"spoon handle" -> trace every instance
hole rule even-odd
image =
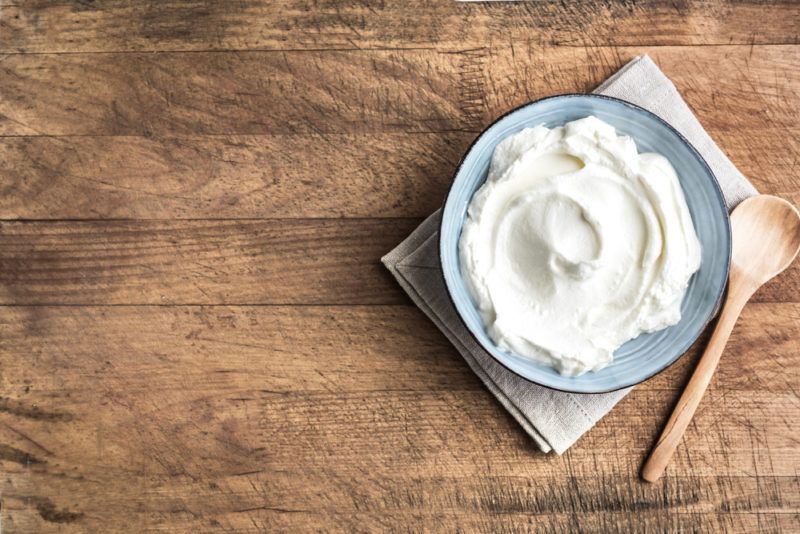
[[[642,479],[654,483],[663,473],[692,418],[710,382],[732,330],[748,297],[729,285],[729,292],[718,322],[711,338],[694,372],[641,472]]]

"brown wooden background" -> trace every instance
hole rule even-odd
[[[513,106],[553,93],[590,90],[636,54],[649,53],[675,83],[712,136],[759,189],[800,203],[800,8],[794,1],[542,1],[513,4],[460,4],[447,0],[258,1],[0,0],[0,504],[2,532],[60,532],[381,530],[542,531],[711,530],[797,532],[800,524],[800,267],[795,266],[760,291],[742,315],[723,363],[665,479],[652,486],[638,481],[637,472],[691,368],[697,349],[669,371],[641,385],[563,457],[542,455],[480,384],[444,338],[407,299],[377,261],[441,203],[457,160],[482,126]]]

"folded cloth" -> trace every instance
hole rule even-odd
[[[446,292],[438,257],[438,231],[441,215],[440,210],[426,219],[410,236],[381,260],[416,304],[450,340],[474,372],[531,437],[543,452],[563,453],[633,388],[603,394],[575,394],[557,391],[531,383],[504,368],[476,343],[459,318]],[[686,137],[702,155],[718,179],[729,209],[757,192],[707,134],[668,78],[664,75],[649,57],[641,56],[634,59],[596,89],[596,93],[617,97],[647,109],[664,119]]]

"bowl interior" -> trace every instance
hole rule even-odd
[[[718,183],[706,163],[693,147],[669,125],[648,111],[623,101],[597,95],[562,95],[533,102],[503,116],[480,135],[462,161],[445,202],[440,233],[440,251],[443,274],[452,300],[464,323],[483,348],[508,369],[533,382],[560,390],[584,393],[606,392],[637,384],[664,369],[680,357],[697,338],[718,308],[727,281],[731,243],[728,213]],[[458,242],[470,200],[475,192],[485,180],[494,148],[504,138],[525,128],[541,124],[554,127],[592,114],[615,127],[619,133],[633,137],[639,152],[655,152],[667,157],[677,171],[702,249],[701,267],[691,280],[681,306],[682,318],[678,324],[655,333],[643,334],[620,347],[615,353],[613,362],[602,370],[577,377],[564,377],[550,367],[500,349],[489,338],[459,270]]]

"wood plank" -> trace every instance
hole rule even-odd
[[[125,306],[103,307],[42,306],[0,307],[0,323],[7,376],[24,376],[30,368],[63,370],[57,384],[64,390],[79,396],[89,373],[107,366],[106,351],[98,348],[107,347],[123,362],[113,375],[136,392],[151,388],[171,389],[170,381],[187,379],[187,386],[174,394],[190,393],[188,385],[218,394],[238,390],[247,382],[264,383],[271,394],[281,395],[299,391],[315,393],[449,390],[456,391],[482,389],[449,342],[419,310],[410,306],[262,306],[244,307],[218,306]],[[800,370],[793,368],[795,338],[800,334],[800,304],[753,303],[749,305],[728,346],[725,362],[709,388],[754,392],[794,393]],[[703,338],[692,350],[692,354],[640,387],[655,392],[676,392],[691,371],[693,360],[705,343]],[[26,383],[15,383],[5,390],[11,396],[24,395]],[[27,353],[30,357],[14,358]]]
[[[123,304],[221,304],[302,304],[317,303],[340,304],[372,304],[408,302],[400,289],[379,261],[380,257],[406,237],[420,221],[415,219],[373,219],[331,220],[297,220],[193,221],[0,223],[0,303]]]
[[[791,525],[800,508],[796,467],[800,459],[797,381],[800,375],[795,344],[800,328],[798,304],[755,304],[746,308],[719,373],[662,485],[637,482],[635,475],[697,353],[636,389],[563,457],[541,455],[422,314],[412,307],[6,307],[0,308],[0,458],[3,469],[4,524],[13,531],[61,527],[64,531],[154,529],[185,531],[211,528],[249,531],[335,527],[347,530],[430,524],[490,531],[522,525],[545,528],[561,523],[599,532],[614,528],[637,530],[660,525],[775,529]]]
[[[332,135],[173,137],[0,137],[0,171],[3,175],[0,198],[0,219],[157,218],[226,218],[425,217],[441,206],[457,162],[476,134],[469,132],[453,132],[441,134],[350,134]],[[776,174],[776,181],[789,173]]]
[[[458,162],[476,134],[470,131],[420,134],[328,134],[184,137],[0,137],[0,170],[3,176],[0,198],[0,219],[65,219],[110,218],[150,219],[198,218],[425,217],[441,206]],[[794,169],[800,154],[800,129],[765,126],[753,130],[710,130],[737,167],[763,192],[779,195],[800,206],[800,179]]]
[[[2,0],[3,18],[0,36],[1,52],[149,51],[164,50],[410,47],[415,46],[470,46],[512,41],[579,46],[590,44],[635,45],[797,43],[800,12],[791,2],[744,1],[732,4],[719,0],[705,2],[697,0],[668,4],[654,0],[631,3],[623,1],[539,2],[484,4],[462,4],[451,1],[430,2],[425,0],[385,1],[264,2],[252,0],[222,3],[210,1],[181,2],[176,0],[144,3],[119,0],[96,2],[68,2],[61,0],[38,0],[19,3],[14,0]]]
[[[297,470],[269,478],[252,475],[233,482],[205,477],[175,497],[171,487],[132,497],[129,505],[122,501],[126,496],[109,495],[97,485],[99,512],[81,515],[70,523],[43,520],[36,510],[27,511],[25,501],[15,495],[8,498],[7,523],[12,532],[82,532],[95,529],[105,532],[156,531],[182,532],[215,531],[256,533],[260,532],[335,531],[362,532],[437,529],[486,533],[526,531],[547,533],[594,532],[794,532],[797,522],[797,509],[791,505],[771,507],[769,497],[778,493],[791,496],[797,488],[785,479],[697,479],[677,482],[665,495],[640,487],[618,499],[600,500],[601,510],[588,509],[587,503],[598,503],[591,493],[615,495],[609,488],[625,485],[627,478],[602,478],[603,487],[591,480],[532,480],[521,477],[480,480],[457,478],[378,479],[353,467],[338,475]],[[724,511],[724,502],[688,512],[673,511],[658,501],[679,495],[700,496],[714,492],[753,505],[753,511]],[[565,499],[557,508],[568,511],[537,513],[523,500],[532,497],[524,488],[534,486],[551,488],[552,494],[537,497],[539,503],[553,497]],[[294,490],[297,501],[306,498],[316,506],[325,501],[326,508],[280,506],[281,497],[269,497],[278,486],[285,494]],[[55,512],[44,512],[50,518],[69,513],[57,508]],[[303,479],[317,491],[298,486],[297,479]],[[134,507],[143,505],[154,511],[148,516]],[[206,489],[204,483],[220,489]],[[340,495],[350,489],[352,496]],[[109,514],[119,509],[119,517]],[[502,496],[492,499],[492,493]]]
[[[418,219],[311,219],[267,220],[99,221],[0,222],[0,304],[386,304],[411,303],[381,263],[380,258],[400,242],[422,221]],[[764,302],[800,302],[800,265],[795,264],[756,293],[754,300]]]
[[[543,48],[531,45],[515,45],[466,51],[442,52],[431,50],[304,52],[249,52],[126,54],[80,54],[8,55],[0,63],[0,135],[140,135],[149,136],[229,134],[301,134],[478,131],[502,113],[535,98],[559,93],[591,90],[636,54],[649,53],[673,80],[705,125],[717,134],[732,132],[752,136],[798,126],[800,73],[800,46],[738,46],[702,47],[688,51],[685,47],[629,48]]]

